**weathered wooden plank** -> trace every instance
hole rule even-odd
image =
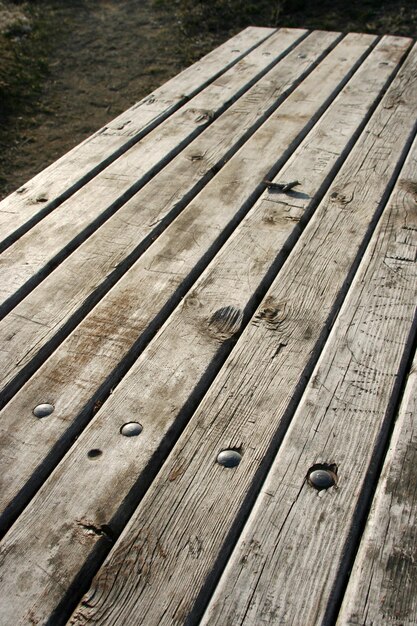
[[[278,154],[290,143],[301,126],[288,128],[289,134],[280,130],[279,115],[268,136],[264,132],[261,145],[254,136],[249,153],[246,145],[235,164],[233,159],[209,188],[209,196],[205,193],[187,208],[183,214],[167,231],[168,239],[156,242],[128,273],[3,411],[0,420],[3,437],[1,441],[5,463],[0,470],[3,509],[9,507],[8,517],[16,506],[22,508],[22,498],[13,499],[35,470],[48,471],[52,458],[45,463],[44,458],[63,435],[67,446],[74,427],[74,418],[89,404],[89,408],[76,422],[77,430],[89,418],[97,391],[157,313],[169,300],[175,290],[200,260],[219,235],[218,229],[227,223],[275,162]],[[301,157],[297,156],[297,167],[291,159],[289,175],[303,178],[303,194],[293,194],[290,205],[284,203],[285,216],[283,221],[278,218],[279,203],[275,194],[269,194],[261,214],[243,225],[246,241],[243,245],[243,267],[251,257],[249,282],[242,288],[240,275],[236,268],[237,261],[227,261],[225,267],[233,266],[234,287],[243,310],[276,253],[251,232],[258,229],[263,236],[272,227],[272,238],[279,225],[296,222],[310,202],[316,203],[321,187],[338,158],[351,143],[355,134],[363,123],[395,65],[404,52],[405,40],[394,39],[392,43],[399,42],[396,51],[383,40],[334,103],[300,149]],[[54,418],[48,426],[30,418],[33,407],[39,403],[41,397],[55,406]],[[289,110],[296,111],[294,103],[289,102],[282,113],[282,119],[286,119]],[[375,78],[375,65],[385,62],[384,72]],[[31,423],[16,421],[16,415],[28,415]],[[322,72],[335,79],[328,62]],[[25,489],[25,499],[34,488],[32,482]],[[254,161],[262,148],[263,163]],[[70,273],[60,281],[71,284]],[[316,79],[312,78],[310,88],[315,89]],[[310,102],[312,114],[318,105]],[[229,183],[232,193],[223,193]],[[346,56],[343,45],[338,55]],[[233,284],[227,283],[230,296]],[[29,451],[26,442],[29,436],[31,445]],[[13,473],[9,472],[13,455]],[[219,270],[222,277],[229,270]],[[387,46],[392,58],[388,61]],[[331,63],[337,65],[337,55]],[[27,337],[18,341],[28,343]],[[42,478],[37,472],[36,482]],[[304,85],[303,94],[309,93]],[[340,132],[333,133],[336,125]],[[181,295],[180,291],[176,296],[178,302]],[[315,170],[308,173],[312,164]]]
[[[417,580],[415,559],[416,549],[417,508],[416,503],[416,476],[417,458],[416,449],[417,391],[417,359],[415,358],[407,384],[389,449],[365,531],[349,582],[337,624],[341,625],[382,626],[388,624],[395,626],[414,626],[417,622]],[[394,245],[401,250],[400,256],[411,260],[416,258],[417,248],[411,249],[407,224]],[[416,198],[417,184],[414,188]]]
[[[285,55],[300,37],[305,36],[306,30],[279,30],[180,108],[88,183],[5,250],[0,257],[0,305],[7,302],[6,310],[24,295],[82,242],[93,231],[141,188],[154,175],[218,117],[221,113],[245,92]]]
[[[122,263],[127,256],[130,265],[164,227],[200,189],[200,185],[213,177],[213,171],[230,152],[239,147],[239,140],[258,126],[258,113],[262,122],[262,112],[268,112],[269,107],[274,108],[295,85],[299,77],[308,71],[334,41],[334,34],[321,40],[320,34],[313,34],[281,64],[265,80],[258,83],[204,133],[179,155],[154,179],[128,202],[34,291],[0,324],[7,329],[6,337],[13,336],[12,343],[19,346],[19,354],[8,344],[14,355],[19,369],[27,363],[45,342],[51,339],[68,321],[80,307],[88,309],[85,302],[93,290],[105,292],[128,267]],[[83,281],[74,281],[73,277],[81,272],[83,276]],[[34,324],[22,323],[22,318],[32,319]],[[306,55],[300,65],[298,54]]]
[[[0,239],[2,243],[16,236],[16,231],[44,215],[77,190],[91,178],[135,143],[145,134],[154,128],[182,105],[233,65],[273,33],[275,29],[268,28],[248,27],[141,100],[32,179],[0,203]]]
[[[339,44],[268,119],[264,125],[254,134],[194,200],[188,206],[184,215],[165,232],[159,242],[155,242],[140,262],[148,270],[149,294],[145,314],[148,321],[159,311],[162,305],[160,294],[166,294],[167,280],[170,286],[169,296],[175,293],[179,299],[178,288],[189,273],[199,269],[198,262],[207,263],[230,232],[237,220],[241,218],[264,187],[263,178],[278,169],[290,152],[309,130],[324,109],[340,90],[355,66],[366,52],[372,39],[367,36],[351,35]],[[50,345],[43,349],[46,340],[56,333],[56,317],[48,317],[49,302],[56,303],[52,310],[59,314],[62,298],[55,299],[55,290],[49,289],[32,304],[32,296],[15,308],[0,324],[0,344],[2,348],[1,388],[4,400],[10,396],[51,352]],[[133,321],[127,322],[130,310],[133,320],[144,314],[144,307],[138,308],[135,283],[131,288],[129,297],[122,285],[119,292],[124,301],[123,325],[120,335],[126,337]],[[188,236],[181,240],[185,250],[179,250],[176,257],[171,248],[183,231]],[[107,243],[104,237],[104,246],[94,248],[86,262],[86,267]],[[65,285],[69,286],[74,281],[79,282],[79,271],[66,277]],[[104,303],[103,307],[107,312],[104,318],[114,321],[114,314]],[[72,298],[71,306],[77,311],[80,304]],[[158,298],[158,309],[153,309],[154,297]],[[158,209],[158,195],[151,205]],[[321,89],[317,91],[317,82],[321,83]],[[123,248],[123,238],[119,247]],[[259,159],[261,151],[264,158]],[[135,303],[131,308],[132,298]]]
[[[129,474],[136,476],[141,469],[140,464],[146,456],[153,453],[160,443],[162,419],[173,418],[178,409],[171,405],[163,407],[163,399],[158,405],[158,391],[163,392],[163,387],[167,384],[166,397],[176,398],[177,393],[181,394],[182,384],[189,384],[184,397],[188,396],[190,381],[187,382],[187,375],[190,379],[190,370],[183,365],[177,368],[175,362],[168,366],[162,364],[168,360],[164,354],[175,354],[175,344],[166,341],[167,334],[173,338],[177,337],[181,349],[185,351],[190,342],[190,332],[197,343],[196,352],[201,354],[203,350],[211,350],[208,356],[210,361],[215,345],[210,338],[210,333],[214,334],[216,341],[228,338],[226,333],[226,337],[222,338],[222,328],[217,332],[212,328],[207,332],[207,319],[212,319],[212,327],[215,321],[219,319],[219,315],[213,317],[213,311],[211,306],[217,308],[219,303],[229,304],[231,295],[229,288],[229,280],[225,281],[225,275],[228,279],[233,277],[235,267],[230,265],[231,256],[225,256],[223,264],[225,270],[220,266],[217,270],[217,282],[213,283],[213,276],[209,273],[202,281],[196,292],[186,299],[177,320],[163,328],[160,337],[161,346],[158,359],[152,357],[155,347],[150,344],[145,358],[151,365],[147,375],[144,368],[139,366],[135,372],[136,378],[132,378],[131,382],[125,386],[124,391],[119,387],[110,399],[105,409],[98,413],[96,420],[91,426],[88,436],[79,438],[73,457],[69,454],[68,459],[67,471],[77,469],[77,482],[88,474],[89,478],[88,484],[95,484],[95,493],[106,493],[110,488],[112,496],[116,492],[125,489]],[[57,517],[68,520],[70,516],[59,508],[70,502],[76,507],[79,500],[70,495],[71,489],[68,477],[60,482],[61,465],[54,474],[48,484],[54,486],[50,492],[41,491],[30,507],[26,510],[5,539],[4,543],[7,560],[7,545],[11,549],[10,556],[15,564],[20,558],[19,554],[25,553],[25,567],[27,572],[28,561],[41,564],[40,559],[45,558],[45,543],[38,538],[37,544],[30,547],[30,555],[27,544],[25,551],[17,544],[26,542],[27,533],[22,532],[24,519],[30,519],[32,530],[39,527],[42,537],[45,525],[38,522],[39,516],[45,515],[50,503],[54,502],[54,513]],[[82,541],[90,541],[89,550],[96,549],[96,553],[103,549],[103,540],[99,541],[100,526],[109,522],[109,506],[114,506],[111,495],[106,503],[95,501],[93,511],[91,505],[83,515],[80,508],[76,512],[77,520],[73,526],[78,539],[72,538],[70,528],[66,527],[65,533],[57,531],[55,536],[54,529],[50,530],[46,540],[54,546],[55,557],[54,562],[55,566],[71,567],[71,562]],[[310,156],[312,165],[311,172],[312,181],[325,165],[320,159],[320,136],[324,141],[341,142],[349,142],[349,135],[353,132],[353,128],[343,138],[344,132],[348,131],[348,116],[344,119],[347,109],[353,108],[348,106],[349,98],[344,107],[342,103],[342,95],[334,105],[335,112],[339,106],[339,118],[335,113],[333,117],[329,110],[327,122],[323,117],[322,127],[317,127],[308,139],[310,148],[303,147],[299,152],[303,154],[304,166]],[[71,580],[71,574],[62,570],[58,573],[47,569],[53,567],[50,557],[46,567],[44,582],[46,586],[44,590],[34,602],[32,595],[31,609],[35,615],[53,598],[53,590],[46,587],[54,580]],[[141,422],[149,411],[148,420],[145,420],[143,435],[137,440],[119,438],[122,442],[120,448],[118,440],[114,446],[114,437],[129,413],[129,419],[134,419],[138,414]],[[268,196],[253,212],[253,220],[260,219],[260,224],[265,230],[265,223],[273,227],[274,215],[274,209],[277,203],[277,198]],[[237,263],[237,267],[243,267],[242,263],[248,263],[245,259],[245,241],[250,245],[250,238],[256,230],[254,221],[250,229],[242,230],[242,239],[236,241],[231,249],[241,252],[241,261]],[[66,561],[58,557],[58,545],[63,546],[66,541],[64,534],[68,537],[72,556]],[[86,456],[91,447],[94,440],[94,448],[100,448],[104,450],[104,454],[98,458],[98,462],[90,462]],[[30,594],[28,577],[26,577],[25,600],[20,598],[14,602],[27,610]],[[292,174],[300,171],[301,163],[297,165],[297,157],[293,158],[284,171]],[[113,487],[106,483],[109,476],[103,469],[100,458],[113,473]],[[196,315],[192,312],[200,309],[202,296],[205,300],[211,300],[213,304]],[[254,241],[255,249],[259,246],[259,241],[267,241],[267,231],[263,230]],[[341,124],[341,135],[336,134],[330,139],[334,124],[339,120]],[[171,480],[180,479],[181,475],[181,467],[177,467],[175,472],[169,475]],[[310,203],[314,190],[307,187],[305,202]],[[132,394],[138,379],[142,381],[140,392],[135,394],[134,400]],[[109,419],[114,420],[112,428],[111,423],[103,430],[106,413]],[[262,223],[263,214],[258,214],[261,206],[265,207],[267,219]],[[42,546],[43,557],[38,553],[33,561],[33,550],[37,550]],[[242,281],[240,272],[234,279],[235,285],[239,285]],[[287,206],[284,202],[281,209],[284,222]],[[256,276],[257,268],[251,269],[248,278]],[[160,388],[152,387],[152,382],[158,378]],[[109,445],[100,438],[106,434],[109,438]],[[183,352],[182,356],[184,361],[190,358],[190,354]],[[375,135],[380,129],[381,121],[374,127]],[[294,206],[294,213],[289,216],[298,219],[297,210]],[[354,90],[347,89],[346,93],[353,98]],[[333,158],[337,159],[337,154],[332,157],[328,155],[330,167]],[[373,141],[377,144],[381,139],[372,135]],[[253,292],[255,286],[251,284],[248,293]],[[295,194],[294,198],[302,198],[304,194]],[[95,499],[94,493],[89,492],[89,498]],[[116,410],[123,406],[123,415]],[[216,302],[216,293],[220,294],[220,300]],[[116,530],[120,520],[114,520]],[[239,303],[242,308],[242,300],[235,301],[235,305]],[[390,128],[384,131],[391,137]],[[326,168],[321,175],[321,181],[326,172]],[[75,453],[80,462],[75,463]],[[9,593],[4,587],[4,596]],[[5,562],[3,570],[7,571],[7,566]],[[148,408],[141,403],[148,402]],[[193,375],[195,368],[191,362]],[[93,473],[98,472],[97,477],[93,477]],[[85,491],[84,487],[80,486],[81,492]],[[15,623],[19,623],[14,613]],[[56,495],[62,489],[62,495]],[[125,395],[130,394],[130,401]],[[164,427],[169,428],[169,421]],[[160,623],[146,621],[143,623]],[[359,101],[359,93],[355,94]],[[165,417],[161,413],[164,409]],[[124,419],[120,425],[120,418]],[[258,250],[257,257],[261,256]],[[18,588],[15,584],[14,591]],[[244,289],[242,283],[240,289]],[[240,321],[236,316],[236,322]],[[87,575],[89,565],[87,564]],[[233,255],[238,254],[234,251]]]
[[[217,256],[214,266],[223,279],[228,267],[234,267],[227,285],[228,298],[237,298],[232,306],[244,309],[277,253],[278,236],[283,237],[282,244],[311,202],[315,203],[320,189],[338,158],[352,141],[354,136],[373,104],[395,64],[393,58],[383,66],[386,73],[375,76],[375,66],[387,58],[385,41],[383,41],[370,56],[298,150],[280,175],[303,178],[303,193],[291,196],[283,202],[274,194],[268,194],[259,207],[254,209],[244,221],[231,243],[232,255],[227,244],[224,255]],[[10,454],[14,446],[7,436],[7,431],[16,434],[16,424],[8,420],[17,414],[22,414],[22,401],[26,403],[25,411],[29,413],[32,407],[29,397],[36,403],[42,390],[48,387],[49,398],[61,398],[65,395],[69,398],[72,413],[83,406],[91,394],[93,381],[97,380],[96,387],[108,375],[109,370],[100,366],[101,352],[91,357],[85,365],[88,369],[90,386],[81,391],[72,386],[79,376],[73,368],[79,368],[78,348],[81,337],[87,337],[81,326],[77,332],[77,341],[70,347],[66,343],[22,391],[21,396],[9,405],[2,415],[2,426],[7,443],[8,463],[4,468],[2,489],[3,503],[14,499],[8,495],[15,494],[26,481],[34,467],[29,465],[27,449],[19,469],[16,457],[13,464],[13,475],[9,474]],[[131,309],[137,309],[141,300],[150,298],[151,294],[160,298],[163,291],[160,283],[156,283],[153,274],[158,268],[153,254],[150,261],[146,259],[144,265],[138,265],[128,282],[135,295],[135,302]],[[178,268],[173,260],[170,267],[176,272],[184,262],[183,252],[185,227],[180,219],[171,238],[171,255],[175,259],[178,255],[181,259]],[[211,298],[222,303],[221,281],[216,290],[210,286]],[[128,289],[123,281],[112,297],[114,304]],[[35,445],[38,455],[42,448],[45,456],[48,449],[42,440]],[[209,358],[214,356],[219,344],[215,335],[209,338],[215,344]],[[240,275],[250,271],[250,278],[242,287]],[[114,328],[110,334],[108,325],[106,335],[115,341]],[[207,347],[197,350],[208,358]],[[58,371],[60,374],[52,392],[50,380],[57,380]],[[397,62],[403,51],[401,47],[397,50]],[[102,320],[104,314],[100,313],[93,316]],[[78,397],[76,408],[73,402],[74,394]],[[18,477],[20,471],[24,471],[25,478]],[[97,352],[97,337],[93,338]],[[107,305],[105,310],[111,310],[111,305]],[[156,308],[162,303],[157,299]],[[178,362],[173,369],[178,371]],[[335,126],[340,130],[334,134]],[[284,212],[281,219],[279,209]],[[118,362],[115,354],[114,366]],[[69,368],[69,355],[72,364]],[[186,216],[185,223],[190,221]],[[88,347],[84,342],[83,349]],[[152,314],[153,309],[146,314]]]
[[[400,77],[400,85],[383,102],[376,115],[380,122],[358,142],[277,278],[252,323],[247,328],[141,503],[72,619],[71,623],[132,623],[161,624],[184,623],[191,609],[194,621],[210,593],[213,581],[226,560],[232,543],[239,532],[252,496],[256,493],[270,460],[271,442],[276,443],[280,425],[285,426],[285,416],[297,398],[297,388],[303,385],[303,378],[324,326],[330,319],[367,227],[373,218],[400,153],[409,136],[411,124],[404,129],[405,119],[398,120],[398,97],[416,96],[417,48]],[[216,464],[217,453],[224,448],[239,449],[243,455],[240,465],[232,471]],[[288,475],[282,481],[298,493],[301,486]],[[348,186],[349,209],[341,190]],[[381,148],[390,153],[381,160]],[[161,516],[161,511],[169,511],[169,517]],[[298,576],[293,588],[301,584]],[[303,613],[306,623],[312,622]]]
[[[415,332],[413,324],[417,294],[417,211],[417,140],[348,294],[348,295],[260,495],[203,621],[204,624],[263,624],[273,619],[280,623],[296,623],[300,615],[311,626],[333,623],[335,603],[355,545],[367,498],[376,479],[375,466],[382,456],[392,417],[391,404],[399,390],[397,385]],[[305,480],[310,468],[318,464],[336,466],[337,487],[318,492]],[[392,621],[367,619],[352,623],[381,625]],[[362,598],[366,597],[370,587],[362,586]]]

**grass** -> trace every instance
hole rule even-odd
[[[178,51],[184,65],[189,63],[249,24],[271,26],[281,25],[332,30],[388,33],[417,37],[417,6],[414,0],[320,0],[220,0],[154,0],[154,6],[171,14],[177,31]],[[52,3],[39,0],[0,0],[0,123],[4,123],[8,116],[32,107],[39,93],[44,79],[48,71],[48,54],[53,36],[59,35],[60,26],[54,18]],[[16,19],[9,22],[6,28],[2,28],[1,14],[2,10],[16,15]]]
[[[42,83],[47,73],[47,60],[50,37],[44,11],[40,11],[33,5],[23,3],[1,2],[0,9],[4,10],[9,18],[0,31],[0,121],[3,125],[8,116],[17,112],[23,113],[25,109],[31,109],[33,102],[40,92]]]
[[[186,64],[248,25],[303,27],[313,29],[365,32],[380,34],[394,34],[406,36],[417,37],[417,3],[413,0],[338,0],[264,0],[155,0],[156,4],[174,12],[179,42],[178,48]]]
[[[178,54],[183,64],[187,65],[208,52],[229,37],[248,25],[277,25],[282,7],[282,0],[158,0],[154,0],[154,5],[158,8],[173,13],[172,21],[176,26],[178,45]]]
[[[31,140],[20,132],[21,125],[27,129],[36,124],[36,116],[42,109],[40,100],[45,81],[49,73],[48,68],[50,51],[62,29],[62,24],[56,23],[51,5],[40,0],[31,1],[7,0],[0,0],[0,189],[6,185],[10,172],[9,164],[13,161],[13,154],[23,143]]]
[[[182,28],[186,32],[219,32],[226,31],[232,28],[240,28],[249,24],[276,24],[282,9],[282,1],[260,0],[253,1],[237,0],[212,0],[208,2],[204,0],[180,0],[176,4]]]

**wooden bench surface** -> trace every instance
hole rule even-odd
[[[0,625],[47,624],[258,626],[264,625],[414,626],[417,622],[417,451],[416,398],[417,192],[417,43],[402,37],[249,27],[118,117],[0,203],[0,599]]]

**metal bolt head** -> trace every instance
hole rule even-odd
[[[35,417],[42,418],[46,417],[52,414],[54,410],[54,406],[52,404],[46,403],[42,403],[38,405],[33,409],[33,413]]]
[[[133,437],[137,436],[142,433],[143,428],[141,424],[137,422],[130,422],[125,424],[121,427],[120,432],[123,435],[127,437]]]
[[[328,489],[336,484],[337,481],[336,474],[332,471],[328,469],[315,469],[308,473],[308,481],[310,485],[319,491],[321,490]]]
[[[231,449],[227,449],[220,452],[217,457],[217,462],[221,465],[227,468],[231,468],[236,467],[240,462],[243,456],[236,450]]]

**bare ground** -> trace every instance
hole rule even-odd
[[[1,153],[0,158],[0,197],[5,196],[99,128],[180,70],[181,64],[175,51],[175,43],[170,15],[166,12],[157,11],[150,0],[84,0],[76,2],[56,1],[38,3],[35,8],[25,6],[16,8],[20,15],[24,14],[34,30],[40,20],[42,29],[49,29],[50,39],[44,43],[47,47],[47,68],[39,78],[39,88],[32,89],[31,102],[16,102],[16,109],[4,115],[3,128],[0,134]],[[32,36],[29,32],[18,35],[17,39]]]
[[[292,26],[333,30],[384,33],[417,36],[417,5],[414,0],[322,0],[246,0],[0,0],[0,198],[11,192],[107,122],[178,72],[182,67],[211,49],[248,24]]]

